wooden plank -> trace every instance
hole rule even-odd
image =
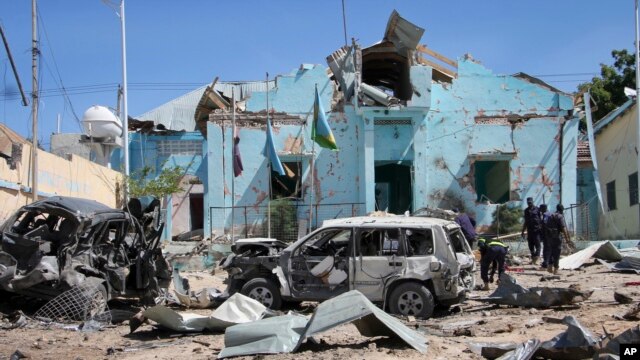
[[[457,62],[446,57],[430,49],[423,45],[417,45],[416,50],[422,53],[427,54],[457,69]]]
[[[429,60],[425,59],[421,57],[417,57],[418,61],[422,64],[430,66],[435,70],[447,76],[452,78],[456,78],[457,77],[457,73],[453,71],[447,69],[440,65]]]

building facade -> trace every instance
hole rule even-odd
[[[480,230],[487,230],[493,219],[492,214],[499,204],[521,207],[527,197],[554,207],[558,204],[576,204],[576,170],[578,118],[573,116],[573,97],[525,74],[497,75],[469,57],[452,61],[418,44],[423,30],[394,14],[381,43],[362,49],[357,44],[339,49],[328,57],[328,66],[303,64],[300,68],[236,99],[236,116],[232,115],[232,102],[229,95],[210,87],[204,91],[195,115],[197,126],[207,138],[207,170],[205,234],[234,232],[236,237],[273,235],[287,226],[276,223],[281,216],[269,209],[269,198],[286,197],[288,201],[284,211],[298,225],[295,230],[290,224],[285,231],[298,231],[294,238],[332,218],[365,214],[379,209],[399,214],[422,208],[462,208],[476,218]],[[316,86],[339,148],[336,152],[314,146],[310,139]],[[263,154],[267,109],[273,128],[275,144],[286,170],[285,177],[272,173]],[[234,117],[240,140],[238,146],[244,166],[244,172],[235,178],[233,170]],[[440,66],[434,60],[445,61]]]

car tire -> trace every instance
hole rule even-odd
[[[106,288],[103,284],[99,284],[93,288],[86,290],[88,291],[86,295],[88,301],[85,307],[84,314],[84,321],[89,320],[98,317],[108,309],[107,304],[108,300],[108,296]]]
[[[271,280],[264,278],[256,278],[249,281],[242,286],[241,292],[242,294],[260,302],[265,306],[273,310],[277,310],[281,308],[282,304],[281,296],[277,285]]]
[[[412,316],[425,319],[429,318],[433,315],[435,304],[432,294],[427,287],[419,283],[413,282],[408,282],[400,285],[394,289],[389,298],[389,308],[391,313],[404,316]]]

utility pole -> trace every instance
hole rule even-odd
[[[37,13],[36,0],[32,0],[32,139],[31,162],[31,182],[32,200],[35,202],[38,198],[38,145],[38,134],[37,130],[38,114],[38,72],[37,65],[39,52],[38,48],[37,31]]]
[[[128,132],[128,118],[127,95],[127,79],[126,56],[126,43],[125,20],[125,0],[121,0],[120,7],[121,32],[122,40],[122,71],[123,81],[122,88],[123,106],[122,110],[123,114],[122,120],[123,126],[123,142],[124,172],[126,177],[128,177],[130,173],[129,165]],[[130,190],[125,187],[125,197],[128,198],[128,191]]]

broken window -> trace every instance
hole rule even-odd
[[[408,256],[421,256],[430,255],[434,254],[434,246],[432,230],[430,229],[404,229],[406,239]]]
[[[636,204],[638,204],[638,172],[636,172],[628,176],[629,188],[629,205],[632,206]]]
[[[456,228],[456,229],[449,231],[447,235],[448,235],[451,245],[455,253],[464,253],[465,251],[465,245],[466,240],[460,229]]]
[[[475,184],[475,188],[478,202],[482,202],[489,201],[493,203],[503,203],[510,200],[510,165],[508,160],[489,161],[485,160],[477,160],[474,162]]]
[[[281,162],[285,171],[285,175],[281,175],[272,169],[271,174],[272,196],[274,199],[281,198],[301,198],[301,187],[302,161],[291,161],[287,162]]]
[[[615,181],[612,181],[606,184],[607,200],[608,210],[613,210],[617,209],[616,196],[616,192]]]
[[[358,249],[358,256],[389,256],[394,255],[399,256],[404,255],[404,250],[399,235],[400,234],[398,229],[362,229],[359,236]]]

